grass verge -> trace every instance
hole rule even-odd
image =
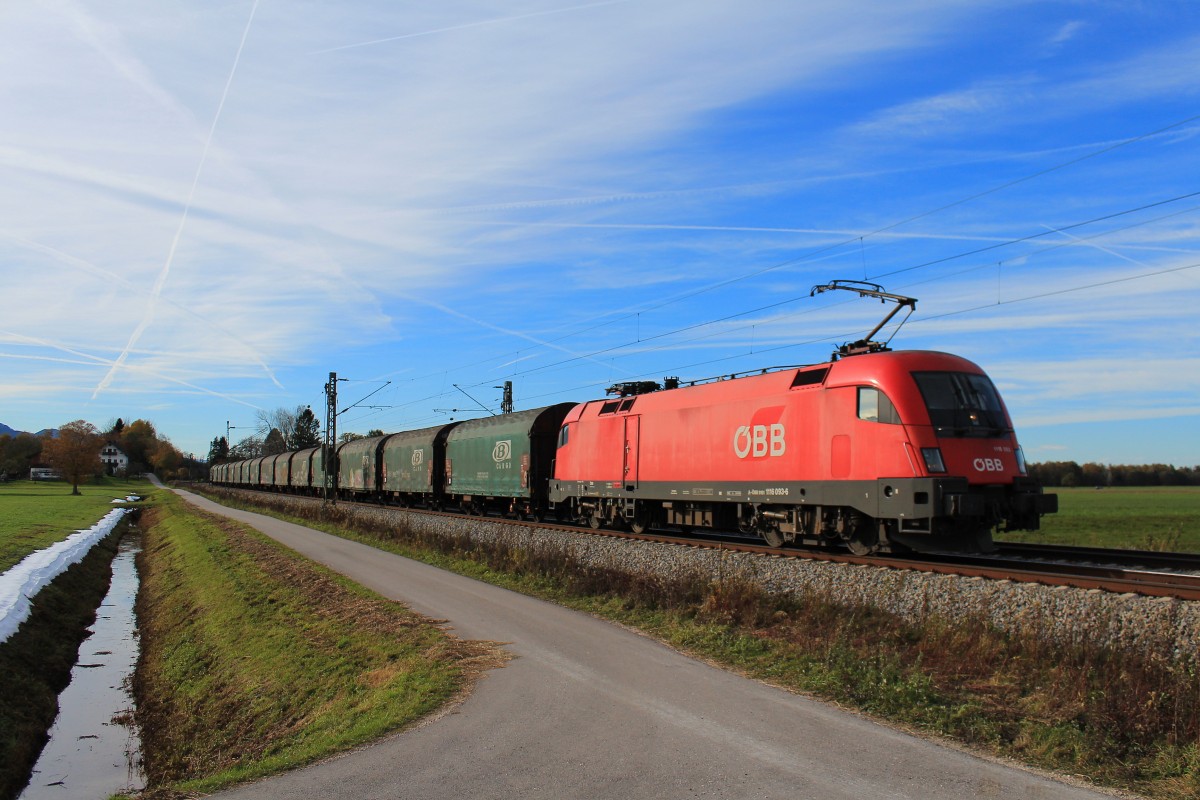
[[[172,494],[143,518],[144,548],[139,565],[142,582],[137,608],[142,649],[135,680],[149,797],[168,797],[203,792],[301,765],[371,740],[416,721],[465,690],[474,675],[504,659],[494,644],[456,640],[433,622],[375,595],[243,526],[188,508]]]
[[[71,485],[65,482],[17,481],[0,484],[0,572],[7,570],[29,554],[62,540],[76,530],[89,528],[113,509],[112,499],[134,493],[147,497],[154,490],[145,479],[124,479],[102,478],[96,482],[88,482],[80,486],[81,496],[71,496]]]
[[[341,506],[327,511],[316,503],[300,518],[278,497],[251,504],[219,489],[210,494],[225,503],[273,514],[628,624],[690,653],[793,690],[814,694],[913,730],[958,741],[979,750],[1167,800],[1200,797],[1200,678],[1194,665],[1182,665],[1174,658],[1172,642],[1163,642],[1159,652],[1139,655],[1080,641],[1068,647],[1051,644],[1036,632],[1006,634],[979,618],[911,624],[876,609],[841,607],[816,595],[785,597],[770,596],[737,575],[717,583],[696,575],[653,578],[582,567],[558,549],[519,550],[487,544],[466,534],[447,537],[421,534],[401,524],[383,528],[358,524]]]

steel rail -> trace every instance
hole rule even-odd
[[[1012,558],[1058,559],[1076,563],[1085,562],[1094,564],[1132,566],[1154,569],[1200,571],[1200,554],[1111,548],[1074,546],[1039,543],[1020,543],[996,542],[999,555]]]

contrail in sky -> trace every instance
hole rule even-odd
[[[85,360],[77,361],[38,355],[25,355],[0,352],[0,358],[31,360],[89,365],[114,363],[100,357],[79,351],[63,345],[34,337],[1,329],[0,336],[6,336],[40,346],[57,350]],[[142,366],[129,367],[164,380],[175,383],[198,392],[257,409],[258,406],[231,396],[172,377]]]
[[[123,367],[131,350],[140,339],[145,330],[153,319],[157,303],[169,274],[172,263],[187,220],[202,171],[227,97],[258,6],[258,0],[254,0],[240,43],[202,152],[182,215],[164,265],[153,287],[145,315],[131,336],[125,347],[94,391],[91,399],[95,399],[99,393],[110,385],[118,370]]]
[[[405,34],[314,51],[309,55],[315,55],[368,46],[407,39],[508,22],[530,18],[544,16],[632,2],[632,0],[607,0],[599,2],[565,8],[547,10],[508,17],[485,20],[414,33]]]
[[[445,313],[494,331],[523,339],[537,345],[550,348],[571,356],[575,359],[588,360],[607,368],[612,365],[589,356],[580,354],[554,343],[543,340],[526,333],[506,328],[468,315],[442,304],[423,298],[409,297],[409,299]]]
[[[75,267],[104,280],[121,283],[133,292],[146,292],[145,287],[134,283],[121,275],[98,266],[86,260],[49,246],[20,237],[0,230],[0,238],[6,238],[22,247],[51,256],[55,261]],[[283,388],[273,371],[258,352],[247,342],[218,322],[208,319],[182,304],[167,298],[166,302],[181,312],[202,323],[210,329],[222,334],[246,350],[249,354],[261,367],[275,385]]]

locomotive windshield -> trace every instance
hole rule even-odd
[[[997,437],[1011,432],[999,396],[990,380],[984,375],[953,372],[918,372],[913,374],[927,406],[932,423],[938,436],[979,437]]]

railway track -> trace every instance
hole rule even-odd
[[[722,549],[780,557],[809,559],[833,563],[852,564],[999,580],[1191,600],[1200,600],[1200,555],[1163,553],[1112,549],[1071,547],[1056,545],[998,543],[998,553],[987,555],[925,554],[855,556],[844,551],[804,549],[793,547],[776,548],[734,535],[684,536],[667,532],[638,534],[628,531],[493,517],[481,517],[420,509],[395,507],[397,511],[458,519],[485,519],[490,522],[692,547]],[[345,504],[380,509],[378,504],[338,501]]]
[[[1005,557],[1076,563],[1087,563],[1172,571],[1200,572],[1200,554],[1129,550],[1125,549],[1084,547],[1035,543],[1014,543],[998,542],[998,553]]]

